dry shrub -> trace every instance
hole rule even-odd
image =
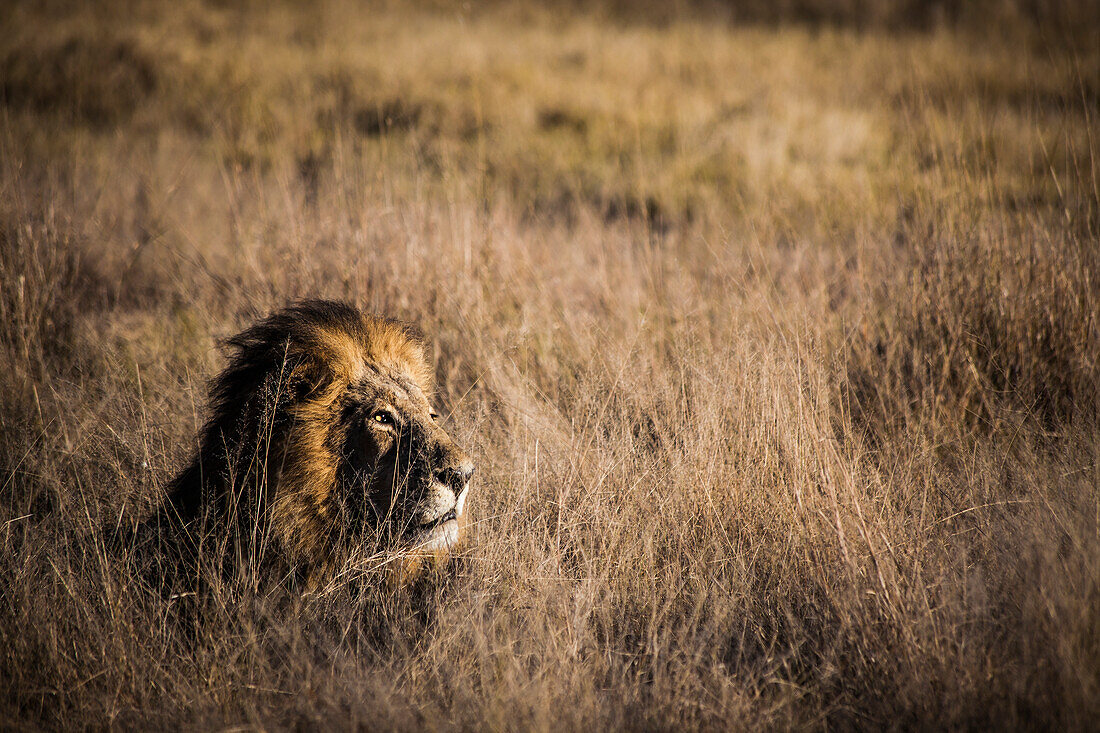
[[[124,39],[74,37],[56,42],[46,47],[16,47],[0,60],[0,97],[6,105],[17,109],[26,108],[42,114],[56,115],[99,127],[110,127],[129,118],[158,88],[158,71],[154,59],[139,49],[132,40]]]

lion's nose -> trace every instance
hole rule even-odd
[[[456,495],[460,494],[465,487],[474,472],[474,467],[472,463],[465,463],[440,469],[435,472],[435,477],[439,482],[449,486]]]

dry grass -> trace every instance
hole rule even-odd
[[[328,3],[315,9],[134,2],[67,12],[13,7],[0,24],[0,469],[0,718],[7,727],[345,727],[388,728],[1094,727],[1100,711],[1100,215],[1097,125],[1100,52],[1018,27],[1008,41],[951,30],[900,32],[732,26],[686,17],[639,25],[615,15],[570,15],[505,6],[481,13]],[[420,324],[434,339],[441,405],[457,438],[478,459],[476,544],[451,575],[391,596],[356,585],[312,601],[221,585],[186,619],[100,548],[102,527],[146,511],[191,449],[203,412],[204,382],[222,363],[215,342],[270,309],[304,295],[342,298]]]

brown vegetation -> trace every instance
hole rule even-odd
[[[978,34],[973,26],[874,24],[743,26],[689,13],[637,23],[618,10],[579,15],[506,3],[473,12],[449,6],[334,3],[307,10],[292,5],[119,3],[77,10],[25,5],[0,14],[0,438],[0,719],[14,727],[363,726],[374,728],[789,727],[1093,727],[1100,713],[1100,192],[1097,145],[1100,51],[1055,24]],[[191,453],[204,413],[205,380],[225,366],[216,341],[275,308],[304,296],[334,297],[420,325],[430,335],[443,422],[479,464],[470,506],[474,542],[452,571],[396,593],[354,583],[318,599],[217,581],[187,619],[103,547],[103,529],[149,512]]]

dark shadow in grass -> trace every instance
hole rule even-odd
[[[160,75],[156,62],[129,39],[91,38],[72,38],[41,49],[16,48],[0,61],[0,100],[6,106],[70,118],[94,127],[107,127],[126,121],[158,88]]]

